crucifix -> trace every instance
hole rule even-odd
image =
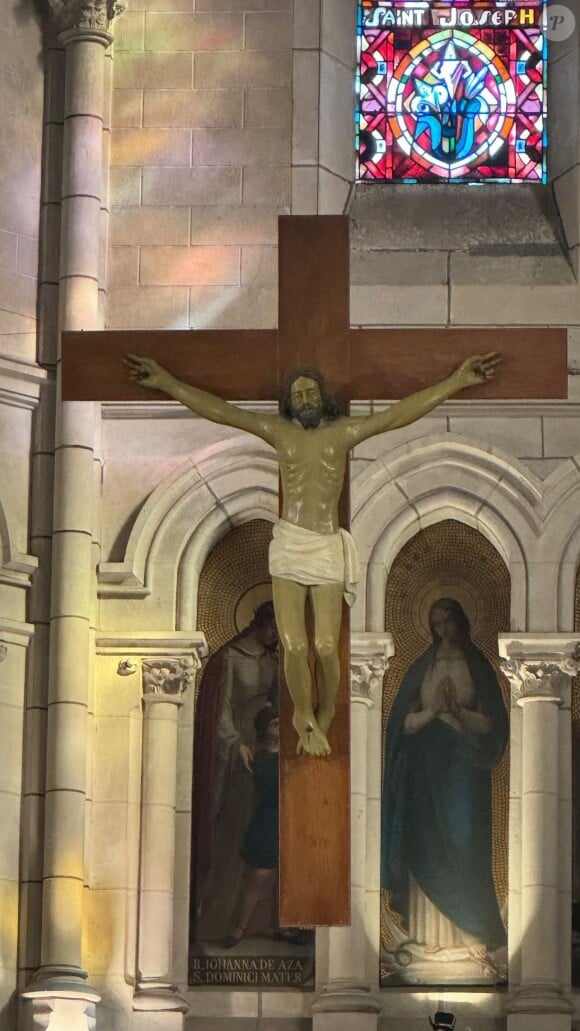
[[[239,409],[234,426],[256,433],[275,446],[280,454],[284,500],[282,531],[289,525],[330,537],[348,522],[348,485],[343,487],[348,450],[371,434],[407,424],[466,386],[483,397],[548,397],[566,396],[565,332],[557,330],[353,330],[349,323],[348,219],[341,216],[285,216],[280,219],[279,267],[280,271],[279,327],[277,331],[140,331],[65,334],[63,338],[63,400],[144,400],[144,387],[159,388],[204,414],[223,422],[223,408],[212,406],[208,394],[218,401],[273,400],[293,370],[315,366],[332,386],[345,413],[334,425],[324,407],[323,384],[305,370],[290,383],[288,425],[277,437],[281,416],[259,415]],[[287,691],[281,691],[280,810],[280,921],[292,926],[337,925],[349,923],[350,891],[349,710],[348,616],[341,603],[346,571],[329,580],[322,609],[313,586],[293,581],[282,547],[275,553],[281,565],[273,566],[274,594],[282,637],[288,644],[284,662],[295,711]],[[291,631],[309,591],[316,621],[318,604],[335,652],[326,665],[316,657],[321,690],[318,709],[304,698],[304,677],[292,665]],[[383,412],[356,419],[346,414],[348,400],[399,396],[416,394],[399,406],[400,419]],[[308,473],[305,493],[296,488],[296,449],[305,468],[312,457],[317,469]],[[322,475],[334,480],[309,509],[309,495]],[[496,364],[489,352],[502,351],[502,375],[493,388],[487,382]],[[133,381],[122,374],[120,364],[127,352],[141,356],[132,360]],[[327,434],[329,451],[310,446]],[[472,364],[467,357],[477,351],[489,353]],[[427,378],[439,387],[421,391]],[[168,378],[157,378],[158,361]],[[454,383],[448,374],[460,363]],[[301,551],[301,544],[290,541],[290,549]]]

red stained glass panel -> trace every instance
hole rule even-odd
[[[546,90],[547,44],[543,28],[545,5],[540,1],[498,0],[493,4],[476,0],[449,0],[443,3],[411,2],[407,0],[358,0],[358,61],[356,122],[359,181],[440,182],[523,181],[546,182]]]

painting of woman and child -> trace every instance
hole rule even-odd
[[[313,933],[280,926],[278,918],[278,867],[279,845],[278,812],[279,725],[278,708],[278,637],[272,602],[267,600],[257,606],[248,625],[213,653],[205,667],[198,689],[195,716],[190,947],[190,985],[286,987],[310,984],[313,973]]]
[[[431,604],[427,618],[432,642],[405,670],[387,716],[385,727],[381,849],[382,921],[381,982],[383,986],[410,984],[497,984],[507,980],[506,928],[500,910],[493,873],[493,836],[492,775],[505,753],[508,740],[508,719],[498,675],[488,658],[472,640],[470,622],[460,602],[451,597],[440,597]]]

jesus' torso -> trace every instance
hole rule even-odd
[[[338,504],[344,481],[348,450],[346,429],[348,420],[344,418],[330,423],[323,423],[315,429],[304,429],[299,423],[280,418],[272,443],[278,452],[283,496],[282,517],[290,523],[321,534],[331,534],[339,531]]]

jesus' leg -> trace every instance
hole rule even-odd
[[[344,586],[341,582],[321,585],[315,585],[310,588],[314,619],[314,642],[316,657],[316,666],[318,701],[316,716],[322,733],[327,734],[335,712],[335,703],[340,681],[339,640]]]
[[[308,642],[306,626],[305,612],[308,588],[289,580],[272,576],[273,599],[278,630],[284,653],[284,669],[287,685],[294,704],[293,724],[299,737],[297,752],[303,751],[314,756],[329,755],[330,749],[326,736],[322,733],[314,715],[312,678],[308,662]]]

